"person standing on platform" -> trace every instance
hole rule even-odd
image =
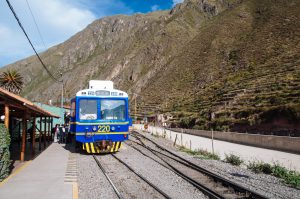
[[[64,126],[65,130],[65,142],[66,144],[72,141],[71,140],[69,129],[69,126],[67,125]]]
[[[58,142],[58,138],[59,134],[58,136],[59,132],[59,126],[57,123],[56,126],[54,128],[54,142]]]
[[[60,139],[59,138],[60,142],[61,143],[65,143],[65,137],[66,135],[65,128],[62,124],[60,128],[59,126],[59,130],[60,136],[59,135]]]
[[[66,126],[64,127],[69,126],[70,120],[70,113],[69,112],[65,112],[64,117],[64,124]]]

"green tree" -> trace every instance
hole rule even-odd
[[[10,143],[10,135],[8,130],[5,126],[4,124],[0,124],[0,182],[6,178],[9,174],[10,170],[9,169],[11,163],[10,160],[10,153],[9,149]]]
[[[15,70],[8,70],[7,72],[3,72],[0,76],[0,86],[5,89],[13,93],[18,94],[21,92],[24,83],[23,82],[23,77]]]

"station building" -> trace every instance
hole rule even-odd
[[[58,118],[52,118],[53,127],[56,124],[62,125],[66,122],[64,120],[66,113],[69,113],[70,111],[70,107],[68,106],[63,106],[63,108],[56,106],[51,105],[38,102],[33,102],[34,104],[47,111],[60,117]],[[39,118],[38,121],[36,122],[39,122]],[[43,130],[43,125],[42,128]]]
[[[35,155],[39,153],[47,147],[52,141],[51,129],[53,129],[55,122],[60,123],[59,118],[64,118],[58,114],[54,111],[45,109],[24,98],[10,92],[0,87],[0,114],[1,118],[0,122],[4,123],[9,130],[11,141],[10,148],[12,161],[23,161],[32,159]],[[60,110],[62,113],[64,112]]]

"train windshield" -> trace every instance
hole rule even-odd
[[[106,120],[125,120],[126,118],[125,104],[125,100],[116,100],[108,99],[106,100],[101,100],[101,119]]]
[[[88,99],[90,100],[80,100],[79,107],[79,114],[80,120],[93,120],[97,119],[97,100],[92,100]]]

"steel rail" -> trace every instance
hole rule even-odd
[[[157,147],[162,150],[167,152],[185,162],[193,167],[198,171],[203,173],[224,184],[233,188],[237,191],[242,193],[246,193],[247,196],[248,194],[250,198],[265,199],[269,198],[268,197],[261,195],[261,194],[251,190],[236,183],[228,180],[211,172],[206,169],[195,164],[181,157],[162,146],[138,132],[137,131],[133,131],[137,137],[137,135],[138,135],[154,144]],[[133,134],[132,134],[133,136],[135,135]]]
[[[139,149],[133,146],[130,146],[145,156],[153,160],[159,164],[167,169],[168,169],[188,182],[194,186],[201,191],[210,196],[210,198],[219,199],[224,199],[224,197],[210,189],[198,182],[194,180],[180,171],[174,167],[169,163],[165,160],[154,153],[151,149],[146,146],[141,145],[139,145],[144,147],[147,149],[157,157],[161,159],[164,163],[168,165],[171,168],[169,168],[153,158],[144,153]],[[137,144],[140,144],[138,143],[134,142]],[[133,140],[128,140],[131,141]]]
[[[111,180],[107,174],[107,173],[104,168],[101,164],[99,160],[97,159],[95,155],[93,155],[93,157],[99,167],[102,171],[105,176],[113,188],[119,199],[124,199],[116,187]]]
[[[114,158],[120,162],[125,166],[131,171],[147,183],[153,188],[165,197],[165,198],[170,199],[172,198],[169,196],[155,185],[153,184],[144,177],[138,173],[131,167],[126,163],[117,157],[113,154],[111,154]]]

